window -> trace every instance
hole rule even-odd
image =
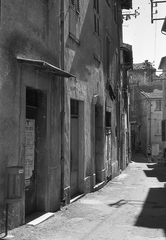
[[[156,111],[161,111],[162,109],[162,101],[161,100],[157,100],[156,103]]]
[[[74,116],[77,117],[78,117],[79,106],[78,102],[79,103],[77,100],[71,99],[71,114],[74,118]]]
[[[70,0],[70,5],[79,15],[80,11],[80,0]]]
[[[111,112],[106,111],[106,116],[105,117],[106,123],[106,127],[111,127]]]
[[[99,0],[94,0],[94,31],[99,37],[100,29],[100,25],[99,27],[100,22],[99,17]]]
[[[97,12],[99,15],[99,0],[94,0],[94,8]]]
[[[156,135],[161,135],[161,121],[156,121]]]
[[[116,0],[114,2],[114,20],[117,24],[118,13],[118,10]]]
[[[70,10],[69,29],[70,37],[71,37],[78,42],[79,42],[80,28],[80,0],[70,0]]]
[[[164,120],[166,119],[162,120],[162,141],[166,141],[166,120]]]
[[[111,77],[110,76],[110,38],[109,40],[108,36],[106,36],[106,68],[107,78]]]
[[[27,106],[38,107],[39,103],[38,102],[38,91],[30,88],[27,88],[26,91],[26,104]]]
[[[106,0],[107,3],[110,7],[111,3],[111,0]]]

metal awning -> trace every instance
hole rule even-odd
[[[41,60],[28,59],[26,58],[17,57],[18,62],[22,63],[23,64],[31,66],[37,69],[43,71],[41,72],[49,73],[53,74],[57,76],[69,78],[72,77],[76,78],[76,76],[57,67],[48,63],[48,62]]]

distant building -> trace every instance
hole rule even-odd
[[[148,145],[151,145],[153,150],[153,145],[158,145],[158,149],[162,148],[161,126],[162,116],[162,84],[161,79],[155,77],[155,70],[153,67],[151,73],[150,70],[145,68],[145,64],[133,64],[133,70],[130,71],[130,111],[131,131],[131,135],[132,149],[138,151],[142,151],[146,156],[146,150]],[[153,81],[154,78],[158,80]]]
[[[166,56],[165,56],[163,57],[162,57],[159,65],[159,69],[162,69],[163,71],[162,77],[163,95],[162,99],[163,103],[162,105],[163,109],[162,120],[162,134],[163,148],[166,148]]]

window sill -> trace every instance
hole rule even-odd
[[[78,38],[71,33],[69,33],[69,37],[75,41],[79,46],[80,44],[80,42]]]
[[[96,38],[98,38],[99,41],[102,41],[100,39],[100,35],[97,34],[97,32],[93,31],[93,35],[94,34]]]
[[[101,63],[101,61],[100,57],[99,57],[95,54],[93,54],[94,59],[98,61],[98,63]]]

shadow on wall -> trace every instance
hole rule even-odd
[[[83,22],[79,21],[81,20],[76,21],[75,25],[70,26],[70,22],[68,27],[69,33],[65,43],[65,48],[68,49],[68,70],[76,75],[78,79],[84,82],[88,82],[90,77],[101,79],[99,72],[100,67],[102,60],[103,62],[102,55],[101,46],[104,36],[101,30],[99,37],[94,31],[94,16],[93,18],[94,10],[93,1],[87,0],[86,5],[84,11],[86,16],[81,16]],[[114,55],[114,54],[110,54],[110,60],[112,64]],[[117,42],[115,34],[113,34],[114,44]],[[70,5],[67,12],[70,20]],[[76,32],[79,28],[79,33]],[[104,68],[104,73],[107,70]],[[105,51],[105,45],[103,45],[104,49]],[[73,35],[72,31],[75,33]],[[101,10],[102,12],[102,7]]]

